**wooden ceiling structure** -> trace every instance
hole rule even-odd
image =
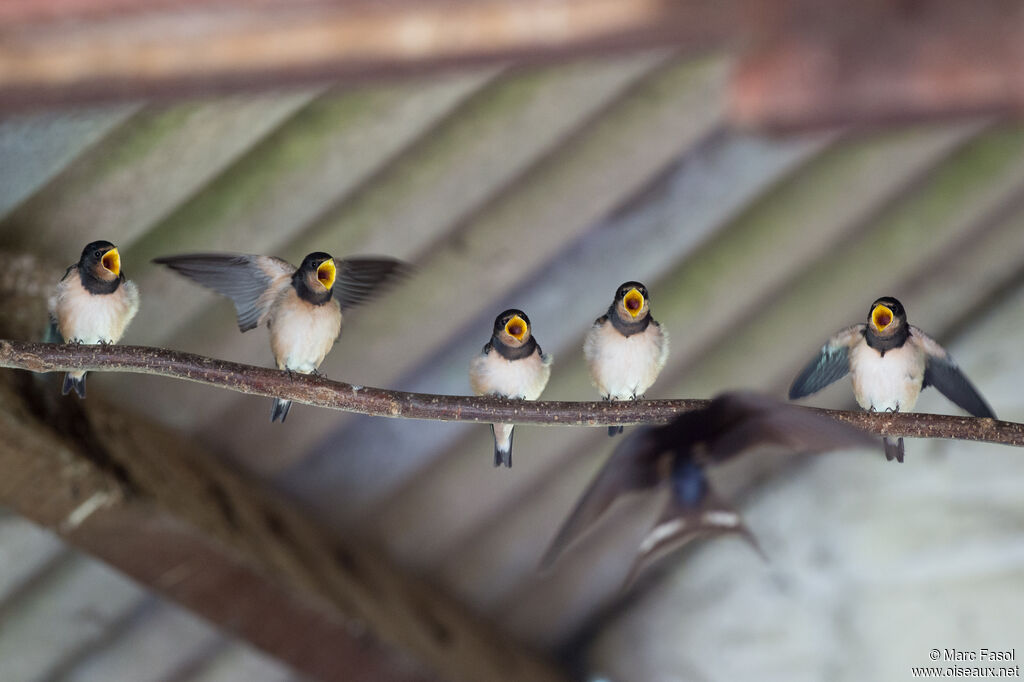
[[[268,359],[262,331],[239,336],[227,305],[147,264],[152,256],[196,249],[265,252],[296,260],[316,246],[338,254],[384,252],[413,261],[419,275],[352,319],[324,371],[350,382],[428,392],[466,393],[465,364],[484,342],[495,311],[515,303],[528,310],[557,365],[546,399],[582,399],[592,394],[578,350],[582,333],[620,281],[640,277],[651,286],[656,315],[674,336],[670,362],[655,395],[703,397],[736,385],[777,391],[821,335],[858,318],[871,297],[897,289],[930,331],[952,339],[1024,285],[1024,129],[1008,121],[1024,104],[1024,8],[1015,2],[740,0],[397,0],[387,3],[314,0],[157,0],[13,0],[0,7],[0,291],[0,337],[37,339],[48,288],[84,242],[101,234],[120,245],[146,303],[125,340],[258,364]],[[267,424],[263,401],[151,377],[94,376],[86,403],[56,399],[52,382],[5,370],[0,377],[0,503],[270,654],[310,679],[569,680],[556,655],[600,634],[623,605],[616,592],[629,525],[620,521],[544,577],[533,571],[544,544],[609,445],[595,429],[520,429],[513,471],[491,471],[485,428],[340,415],[297,406],[285,429]],[[761,462],[722,475],[723,490],[739,495],[781,465]],[[87,656],[80,651],[48,667],[47,679],[68,679]],[[815,341],[785,344],[811,318]]]

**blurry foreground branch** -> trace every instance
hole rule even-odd
[[[0,366],[40,372],[66,371],[71,369],[142,373],[187,380],[253,395],[283,398],[310,405],[375,416],[437,420],[580,426],[603,426],[615,424],[664,424],[677,414],[707,405],[706,399],[647,400],[631,402],[514,401],[499,398],[421,394],[359,386],[314,376],[307,376],[157,348],[134,346],[101,346],[44,344],[0,340]],[[1024,424],[979,418],[917,413],[877,414],[812,408],[870,432],[888,436],[970,440],[1024,447]]]

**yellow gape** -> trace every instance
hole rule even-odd
[[[317,280],[323,285],[326,290],[331,290],[335,282],[336,274],[336,266],[333,259],[328,259],[319,265],[317,271]]]
[[[528,329],[526,322],[516,314],[505,324],[505,333],[519,341],[522,341],[526,334]]]
[[[883,331],[894,321],[894,316],[891,309],[883,305],[877,305],[872,312],[872,322],[875,328],[879,332]]]
[[[632,288],[623,298],[623,305],[626,311],[634,318],[638,316],[643,308],[644,304],[644,297],[636,288]]]
[[[119,253],[116,247],[114,247],[107,251],[103,256],[101,260],[102,266],[116,276],[119,276],[120,272],[120,260]]]

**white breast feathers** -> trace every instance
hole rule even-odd
[[[850,371],[856,400],[862,408],[878,411],[912,411],[921,391],[925,367],[925,355],[911,336],[903,346],[886,351],[884,355],[872,348],[864,340],[850,348]]]
[[[593,382],[603,397],[621,400],[642,396],[654,382],[667,361],[668,349],[668,335],[659,325],[652,323],[644,331],[627,337],[618,332],[608,321],[594,325],[586,337],[583,349]]]
[[[317,306],[300,299],[292,286],[288,286],[279,296],[269,313],[268,326],[270,330],[272,351],[279,368],[307,374],[318,368],[340,334],[342,316],[337,302],[332,300],[323,305]]]
[[[489,353],[482,354],[473,359],[470,369],[470,381],[473,391],[478,395],[493,395],[511,398],[535,400],[540,396],[550,376],[550,357],[542,357],[537,351],[527,357],[515,360],[507,360],[497,351],[492,349]]]
[[[78,273],[73,270],[58,285],[56,294],[50,301],[51,314],[57,322],[58,329],[66,342],[74,341],[87,344],[112,343],[119,341],[128,325],[137,312],[139,305],[139,296],[137,288],[133,282],[125,281],[111,294],[91,294],[83,287]]]

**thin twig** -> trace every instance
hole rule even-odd
[[[315,376],[301,375],[153,347],[45,344],[0,340],[0,367],[46,372],[80,370],[142,373],[187,380],[248,394],[289,399],[299,403],[374,416],[435,420],[578,426],[605,426],[615,424],[664,424],[681,412],[704,407],[709,401],[700,399],[648,400],[617,402],[520,401],[486,397],[421,394],[359,386]],[[916,413],[877,414],[807,407],[879,435],[980,441],[1024,447],[1024,424],[980,418]]]

